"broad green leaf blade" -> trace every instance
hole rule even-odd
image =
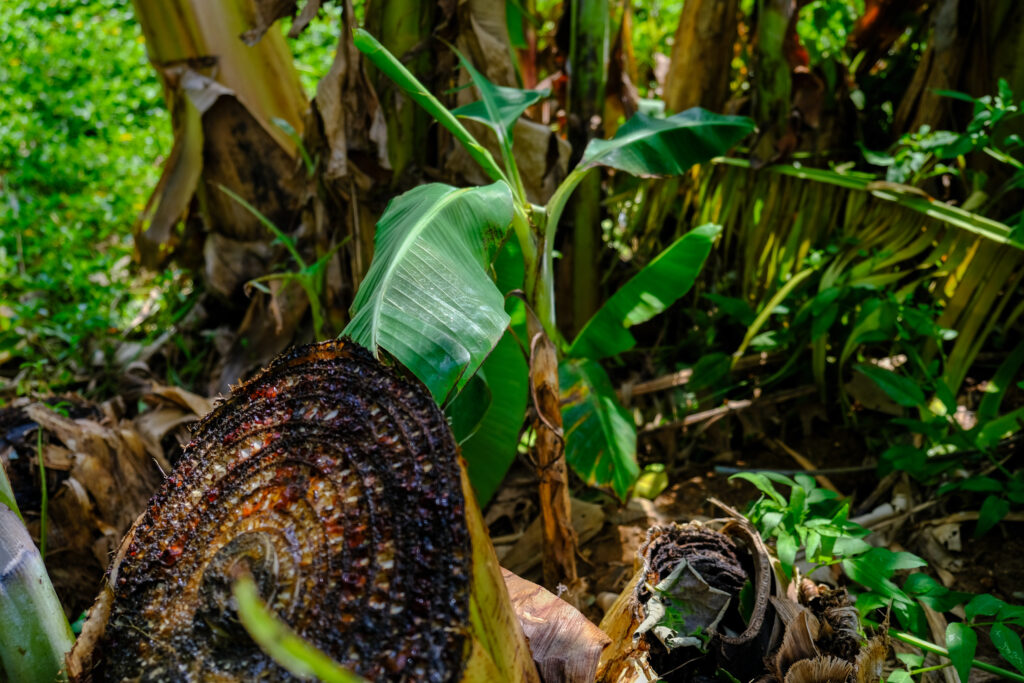
[[[664,176],[681,174],[692,166],[724,154],[734,145],[754,130],[754,122],[748,117],[720,115],[695,107],[670,117],[660,119],[637,113],[625,123],[611,140],[592,140],[585,149],[580,167],[600,165],[612,167],[638,176]]]
[[[1005,517],[1008,513],[1010,508],[1010,502],[1004,498],[994,495],[987,496],[980,509],[978,521],[974,533],[974,538],[979,538],[982,536]]]
[[[716,238],[721,232],[721,226],[708,224],[694,229],[678,239],[612,295],[582,329],[568,351],[569,356],[598,359],[626,351],[635,344],[635,340],[626,328],[646,321],[665,310],[689,290],[699,274]]]
[[[374,259],[352,305],[352,318],[344,333],[375,353],[381,347],[398,359],[426,385],[437,402],[442,403],[453,388],[461,388],[476,371],[502,335],[509,321],[502,295],[484,270],[511,221],[513,209],[511,191],[503,181],[482,188],[458,189],[442,184],[429,184],[414,189],[391,201],[377,225]]]
[[[965,615],[968,620],[972,621],[978,616],[989,616],[998,614],[1006,605],[1006,603],[992,595],[987,593],[977,595],[965,606]]]
[[[585,482],[592,485],[610,485],[619,497],[624,500],[640,472],[636,460],[636,430],[631,416],[619,403],[609,378],[599,363],[588,359],[567,359],[560,364],[559,371],[563,425],[566,444],[565,456],[567,461]]]
[[[977,644],[977,633],[969,626],[961,622],[953,622],[948,624],[946,631],[946,645],[953,665],[960,677],[960,681],[968,681]]]
[[[485,371],[482,367],[466,384],[456,397],[449,402],[444,411],[449,423],[456,442],[461,445],[477,432],[492,401],[492,395],[485,376]]]
[[[515,458],[528,401],[528,370],[526,361],[513,335],[506,332],[481,368],[491,390],[491,402],[477,430],[461,446],[462,454],[466,461],[468,474],[480,505],[485,505],[497,489]]]
[[[293,674],[301,678],[315,678],[326,683],[367,683],[366,679],[342,667],[316,647],[305,640],[272,612],[259,597],[252,577],[246,576],[234,583],[233,592],[238,608],[239,618],[246,630],[257,644],[279,664]]]
[[[527,108],[548,95],[549,91],[526,90],[494,85],[465,61],[464,64],[471,74],[484,99],[456,108],[452,113],[459,117],[478,121],[488,126],[501,136],[511,139],[513,126]]]
[[[856,369],[867,376],[877,384],[883,391],[888,396],[898,404],[905,407],[917,407],[925,404],[925,397],[921,388],[912,380],[896,373],[874,365],[861,364],[856,366]]]
[[[1004,659],[1024,674],[1024,649],[1022,645],[1020,636],[1003,623],[995,623],[990,630],[990,637],[994,645]]]

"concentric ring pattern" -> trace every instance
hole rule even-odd
[[[258,649],[238,621],[231,597],[231,584],[240,571],[250,572],[262,597],[285,622],[329,655],[372,680],[458,681],[467,656],[471,552],[456,448],[444,417],[425,390],[404,380],[352,342],[332,341],[300,348],[283,355],[204,419],[181,461],[140,518],[111,575],[115,598],[101,647],[106,656],[101,677],[110,680],[288,679],[288,674]]]

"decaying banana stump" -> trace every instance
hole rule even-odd
[[[239,680],[288,678],[288,674],[255,645],[237,619],[230,588],[240,569],[252,574],[262,599],[292,628],[342,664],[370,679],[413,681],[538,681],[537,676],[446,420],[425,390],[400,378],[354,344],[338,341],[300,348],[283,355],[203,420],[185,455],[123,541],[68,666],[76,680]]]
[[[884,635],[866,641],[859,634],[859,616],[844,590],[818,586],[806,579],[791,583],[775,566],[759,534],[743,518],[653,527],[639,553],[639,566],[632,580],[602,620],[601,627],[611,638],[613,645],[603,652],[596,679],[603,683],[639,683],[643,681],[720,681],[719,671],[726,671],[737,680],[765,683],[872,683],[880,679],[888,645]]]

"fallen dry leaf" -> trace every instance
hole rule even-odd
[[[601,652],[612,640],[571,605],[540,586],[524,579],[503,568],[502,573],[513,607],[528,640],[532,656],[545,683],[590,683],[594,680]]]

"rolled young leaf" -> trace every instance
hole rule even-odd
[[[352,318],[344,333],[375,353],[381,347],[407,366],[428,388],[437,402],[442,403],[454,388],[462,388],[501,338],[510,319],[504,309],[504,298],[485,270],[512,220],[513,200],[508,184],[499,182],[484,187],[461,189],[438,183],[420,186],[391,201],[377,226],[374,260],[352,304]]]
[[[281,356],[204,419],[184,455],[123,542],[111,568],[108,581],[83,630],[83,646],[72,653],[72,673],[80,679],[274,680],[286,678],[286,672],[258,646],[239,622],[233,587],[240,574],[251,575],[260,598],[293,632],[343,666],[370,680],[451,681],[471,680],[534,681],[538,680],[446,419],[424,389],[401,378],[351,341],[333,341],[296,349]]]

